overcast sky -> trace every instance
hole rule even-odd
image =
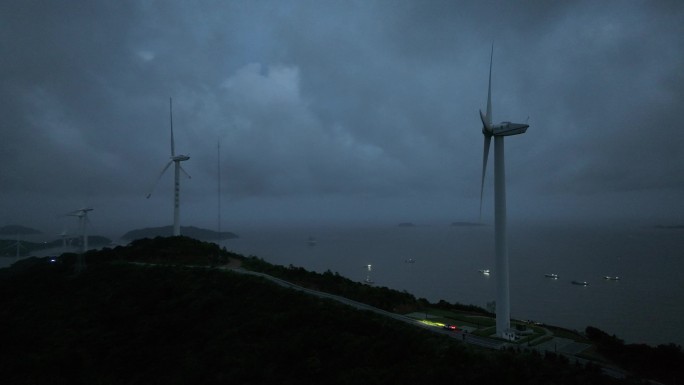
[[[91,214],[94,232],[114,236],[136,227],[168,225],[172,222],[172,168],[163,177],[149,200],[144,197],[170,156],[169,97],[173,97],[176,152],[192,157],[182,165],[193,179],[181,179],[181,224],[217,228],[219,140],[221,144],[222,229],[239,233],[242,226],[340,221],[435,224],[478,220],[483,138],[478,109],[485,109],[490,47],[494,41],[493,88],[493,121],[530,121],[527,134],[506,138],[506,163],[509,221],[522,222],[540,219],[558,221],[638,220],[647,223],[684,223],[684,127],[680,114],[684,108],[684,3],[677,1],[423,1],[4,1],[0,5],[0,154],[0,225],[21,224],[55,234],[76,220],[58,216],[86,205],[95,209]],[[489,169],[482,221],[493,222],[493,174]]]

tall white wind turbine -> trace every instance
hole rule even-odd
[[[484,145],[480,207],[480,217],[482,210],[482,201],[487,162],[491,138],[494,137],[495,211],[495,236],[496,268],[495,273],[497,282],[496,313],[496,335],[505,338],[511,338],[510,323],[509,267],[507,244],[507,233],[505,178],[504,145],[504,137],[525,133],[529,125],[504,121],[496,125],[492,124],[491,87],[491,81],[493,54],[493,44],[490,59],[488,94],[486,115],[480,109],[480,115],[483,125],[482,132],[484,136]]]
[[[148,200],[157,184],[165,172],[173,162],[175,166],[174,173],[174,211],[173,234],[175,237],[180,235],[179,204],[179,194],[180,186],[179,182],[180,172],[181,171],[190,179],[190,175],[181,167],[180,162],[190,160],[189,156],[180,154],[178,155],[175,154],[175,149],[173,129],[172,110],[172,100],[171,97],[169,101],[170,109],[170,121],[171,143],[171,156],[169,161],[162,170],[149,193],[147,195]]]

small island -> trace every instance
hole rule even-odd
[[[451,226],[454,227],[473,227],[484,226],[484,224],[483,223],[475,222],[459,221],[455,221],[457,222],[452,222]]]
[[[684,225],[656,225],[655,228],[658,229],[684,229]]]
[[[230,232],[219,232],[207,229],[200,228],[192,226],[181,226],[181,234],[197,240],[208,241],[225,240],[239,238],[237,234]],[[155,227],[132,230],[124,234],[121,238],[125,240],[132,240],[145,238],[166,237],[173,235],[173,228],[170,224],[169,226]]]

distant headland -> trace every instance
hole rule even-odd
[[[458,221],[456,222],[452,222],[451,226],[454,227],[469,227],[484,226],[484,223],[474,222]]]
[[[657,226],[653,226],[657,229],[684,229],[684,225],[655,225]]]
[[[36,229],[19,225],[8,225],[0,227],[0,235],[27,235],[40,234],[42,232]]]
[[[219,232],[207,229],[200,228],[192,226],[181,226],[181,234],[182,234],[188,237],[204,241],[212,241],[239,238],[237,234],[230,232]],[[132,240],[146,238],[154,238],[159,236],[164,237],[169,237],[174,233],[171,225],[168,226],[155,227],[131,230],[124,234],[121,238],[125,240]]]

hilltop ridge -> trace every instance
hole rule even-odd
[[[207,229],[200,228],[192,226],[181,226],[181,234],[196,239],[204,241],[211,241],[232,239],[240,237],[237,234],[226,231],[219,232]],[[169,225],[167,226],[155,227],[136,229],[127,232],[120,237],[125,240],[131,240],[144,238],[169,237],[173,235],[173,226]]]

